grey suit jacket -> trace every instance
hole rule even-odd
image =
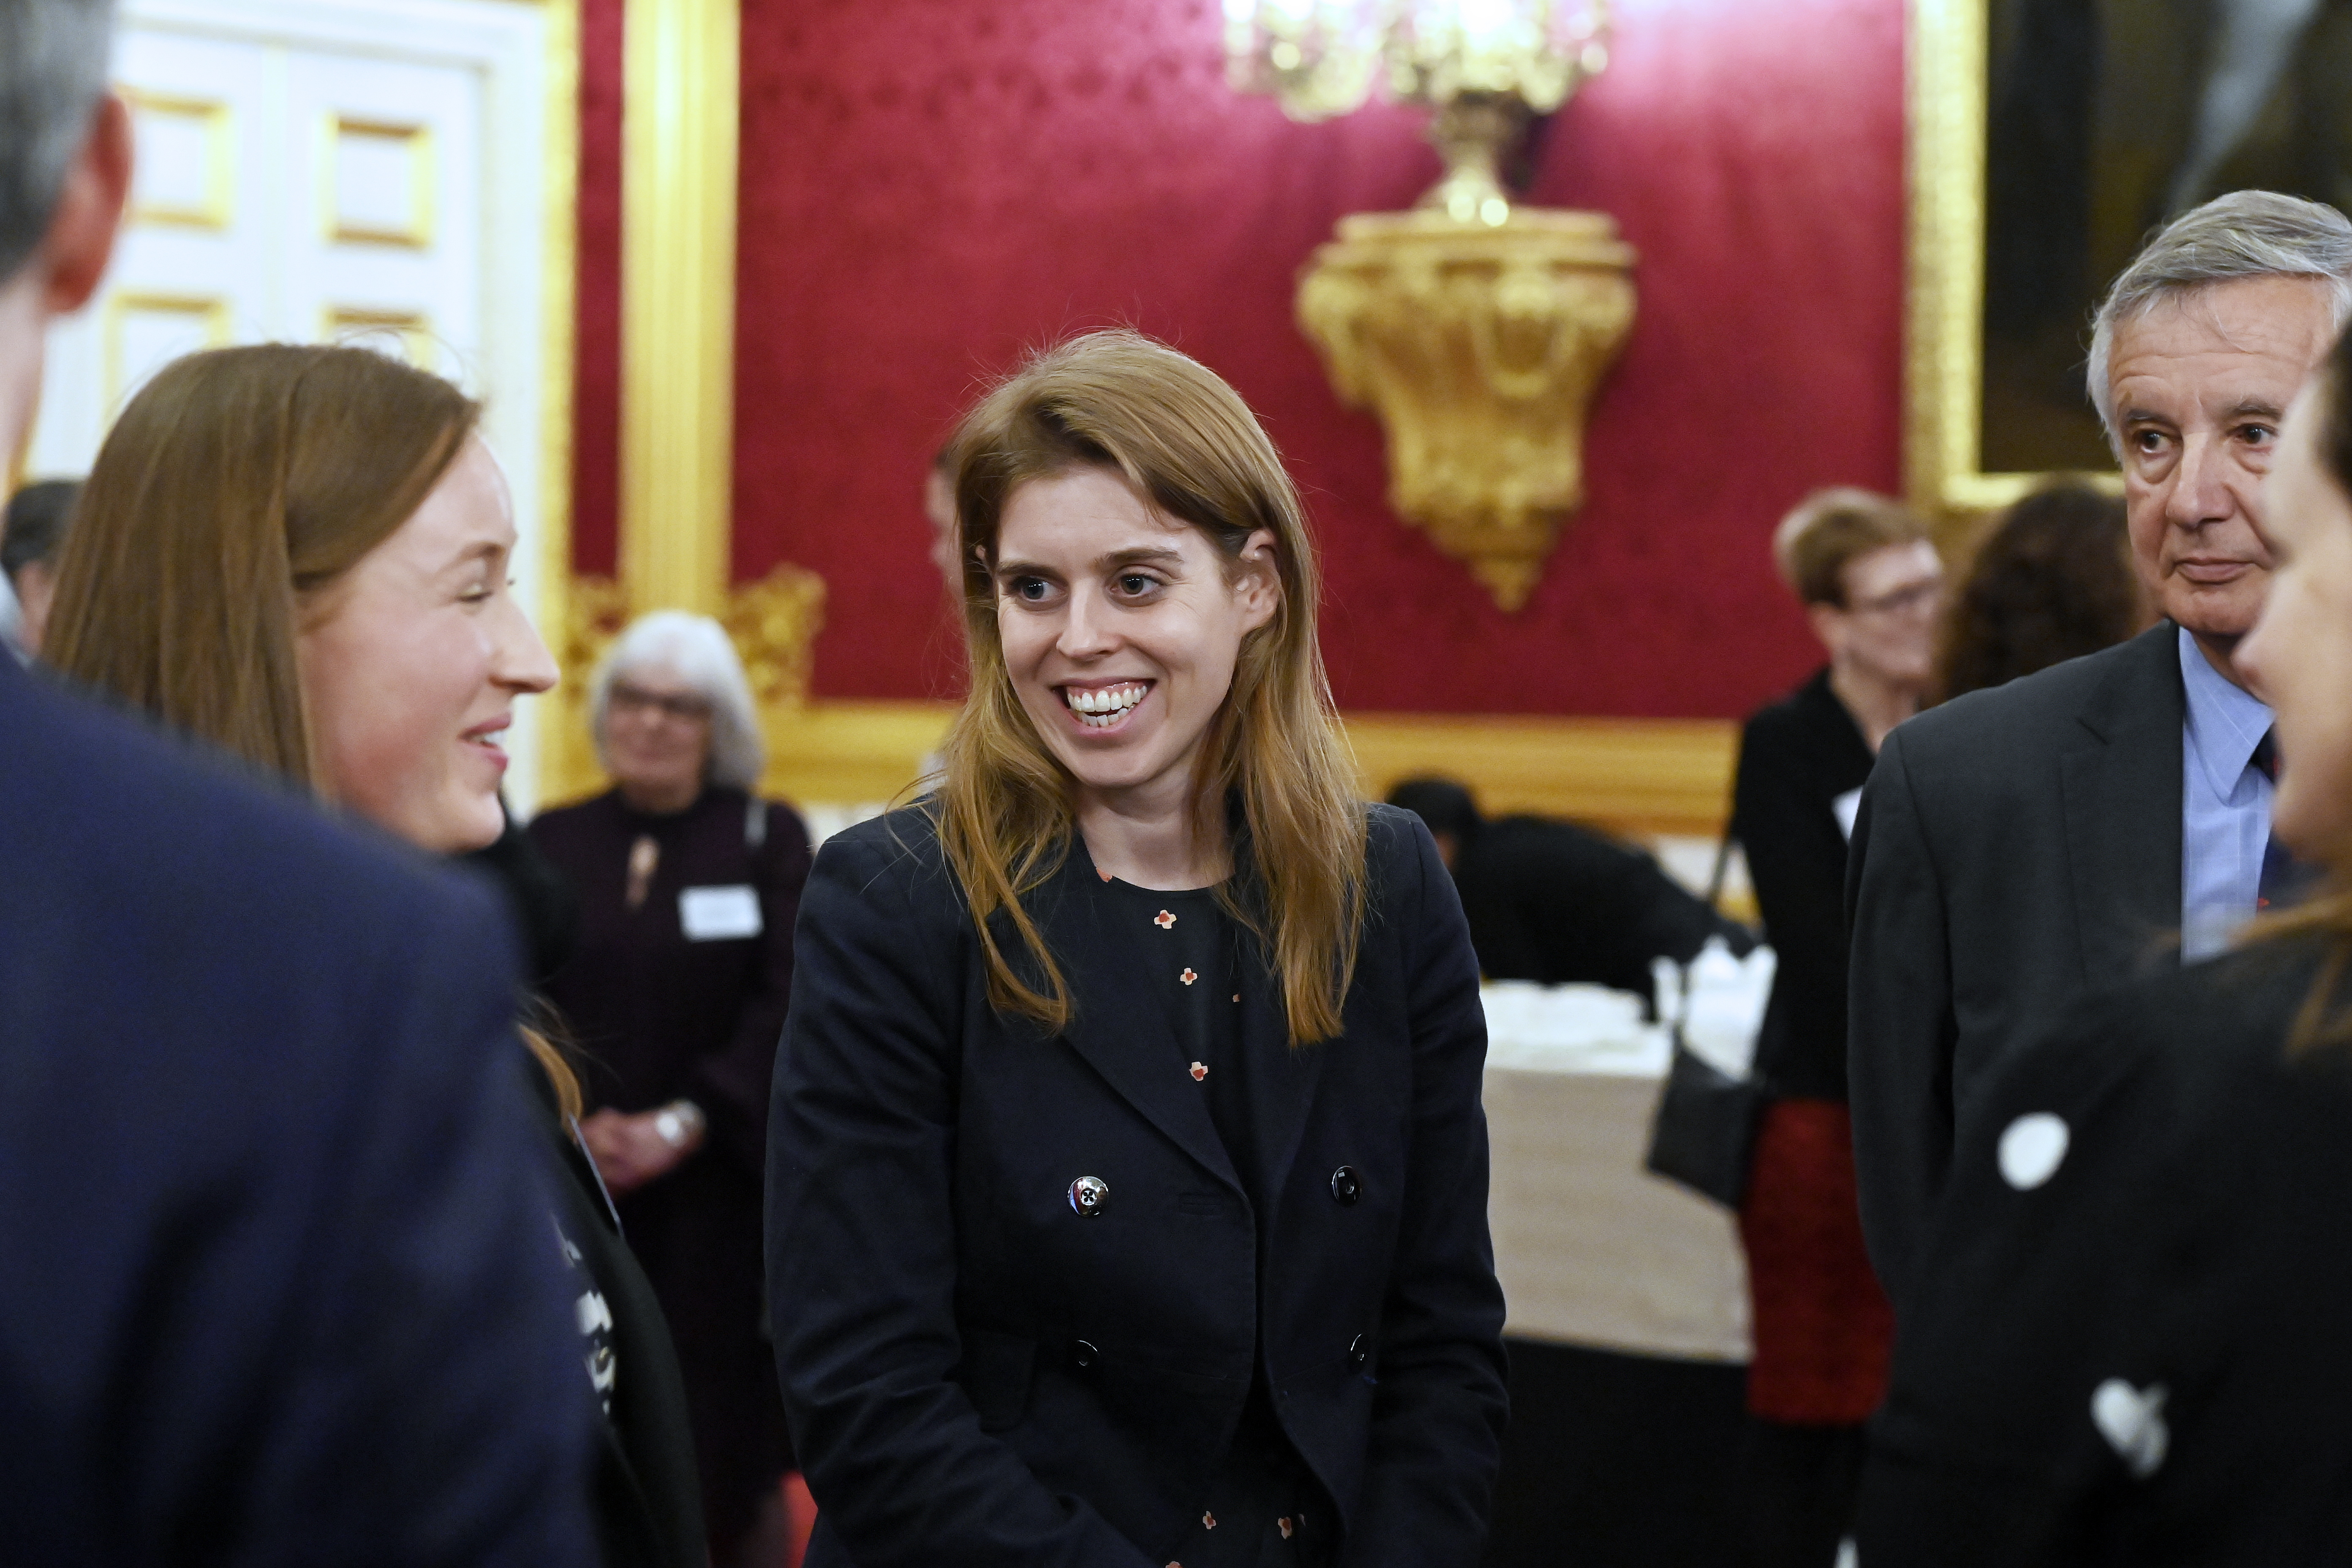
[[[1946,1182],[1956,1120],[2002,1055],[2049,1023],[2083,990],[2176,960],[2180,903],[2184,696],[2175,626],[2168,621],[2127,643],[1923,713],[1889,734],[1864,793],[1848,861],[1851,924],[1849,1068],[1862,1221],[1875,1270],[1898,1308],[1928,1218]]]

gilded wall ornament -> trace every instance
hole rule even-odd
[[[1441,207],[1343,217],[1337,240],[1320,247],[1301,278],[1297,304],[1298,324],[1318,349],[1341,400],[1378,414],[1388,436],[1391,506],[1469,568],[1507,612],[1524,605],[1566,519],[1584,500],[1582,431],[1592,395],[1626,342],[1635,315],[1632,250],[1605,215],[1512,206],[1499,222],[1459,220]]]

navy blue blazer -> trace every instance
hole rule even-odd
[[[1061,1038],[992,1010],[968,910],[923,810],[904,810],[839,834],[819,854],[801,906],[796,976],[770,1124],[768,1253],[777,1357],[798,1448],[821,1511],[810,1567],[1160,1568],[1188,1531],[1244,1409],[1260,1336],[1278,1419],[1339,1507],[1345,1564],[1469,1564],[1480,1558],[1505,1415],[1501,1295],[1492,1268],[1481,1080],[1486,1040],[1475,961],[1452,883],[1417,817],[1373,806],[1370,854],[1370,911],[1339,1039],[1293,1052],[1273,984],[1244,987],[1243,1041],[1260,1061],[1252,1120],[1272,1201],[1254,1213],[1140,965],[1139,935],[1105,919],[1100,884],[1081,842],[1030,904],[1076,994],[1076,1020]],[[1086,1175],[1108,1186],[1098,1213],[1082,1218],[1069,1192]]]
[[[11,1562],[90,1564],[541,1564],[593,1561],[585,1492],[596,1421],[549,1214],[552,1194],[522,1095],[511,936],[490,892],[47,684],[0,656],[0,1556]]]

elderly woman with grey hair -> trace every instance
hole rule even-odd
[[[762,1171],[770,1080],[791,986],[793,921],[811,858],[805,826],[793,811],[755,794],[763,760],[752,698],[736,651],[716,621],[673,611],[647,615],[625,631],[593,677],[593,733],[614,787],[585,802],[541,814],[530,826],[531,838],[579,894],[581,948],[545,990],[589,1058],[583,1131],[676,1336],[703,1475],[704,1510],[715,1564],[748,1561],[780,1524],[779,1482],[793,1467],[775,1379],[760,1324]]]

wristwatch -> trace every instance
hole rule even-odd
[[[664,1107],[655,1115],[654,1127],[658,1136],[673,1149],[683,1150],[700,1139],[707,1124],[706,1116],[698,1107],[689,1100],[678,1100]]]

